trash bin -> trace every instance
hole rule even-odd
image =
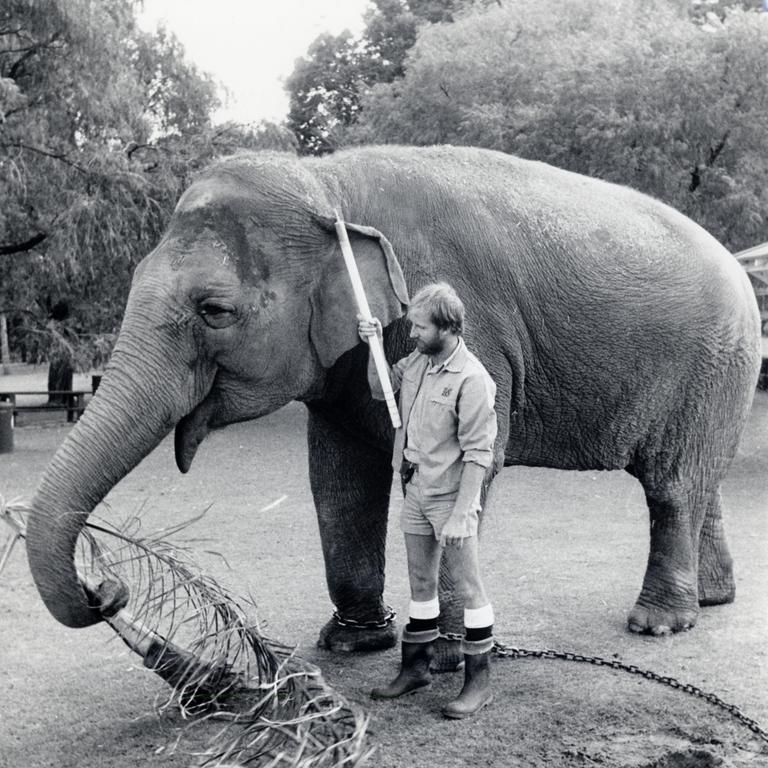
[[[10,403],[0,403],[0,453],[9,453],[13,451],[13,405]]]

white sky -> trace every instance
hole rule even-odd
[[[231,119],[244,123],[266,119],[280,121],[287,115],[288,99],[282,85],[293,69],[295,59],[305,54],[310,43],[322,32],[339,33],[347,28],[355,34],[362,30],[362,16],[368,0],[145,0],[139,19],[143,28],[152,30],[160,23],[173,32],[185,47],[187,58],[228,89],[230,95],[220,94],[227,105],[215,115],[216,123]]]

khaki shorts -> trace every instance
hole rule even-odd
[[[439,539],[443,527],[454,510],[457,492],[426,496],[421,493],[418,470],[406,487],[406,496],[401,510],[400,521],[400,527],[404,533],[428,536],[433,535]],[[478,512],[480,508],[478,503],[467,519],[467,526],[466,537],[476,536],[478,531]]]

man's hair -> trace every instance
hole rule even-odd
[[[432,323],[441,330],[447,329],[458,335],[463,334],[464,322],[464,305],[452,287],[443,281],[424,286],[413,296],[408,310],[409,314],[415,309],[423,310]]]

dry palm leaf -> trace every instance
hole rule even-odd
[[[141,521],[137,515],[118,528],[92,516],[80,537],[75,563],[82,581],[90,587],[108,581],[131,586],[128,605],[106,620],[129,647],[143,658],[143,664],[168,682],[172,691],[161,708],[176,706],[186,718],[218,718],[226,721],[201,757],[202,766],[260,766],[318,768],[361,765],[373,751],[366,744],[368,717],[362,712],[326,684],[318,668],[298,658],[290,648],[264,637],[253,619],[253,602],[235,596],[196,564],[191,547],[173,540],[199,518],[147,535],[141,534]],[[24,537],[27,508],[19,501],[6,503],[0,495],[0,516],[14,531],[0,558],[0,572],[16,542]]]

